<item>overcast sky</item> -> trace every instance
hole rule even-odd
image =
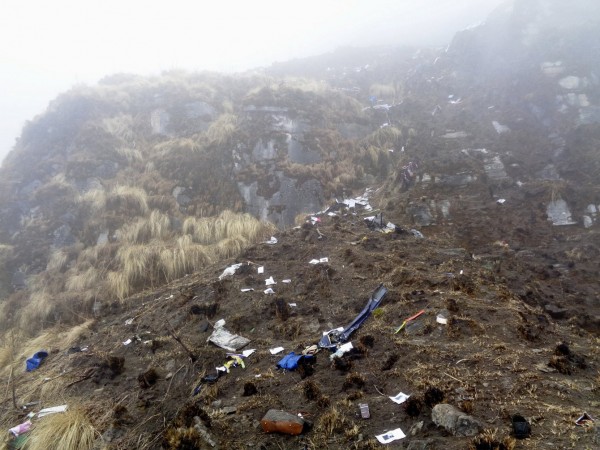
[[[377,44],[398,45],[407,44],[446,45],[456,31],[482,21],[502,0],[305,0],[292,2],[284,0],[172,0],[168,1],[142,0],[0,0],[0,131],[0,159],[11,149],[25,121],[44,111],[50,100],[77,83],[93,84],[106,75],[119,72],[154,74],[170,69],[239,71],[284,60],[327,52],[344,45],[364,46]]]

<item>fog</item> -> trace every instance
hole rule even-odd
[[[446,45],[456,31],[483,21],[502,0],[338,0],[306,0],[302,2],[233,0],[207,3],[178,0],[167,2],[132,0],[108,0],[93,2],[77,0],[3,0],[0,17],[0,80],[3,94],[0,98],[0,159],[4,157],[14,144],[25,121],[44,111],[49,102],[61,92],[78,83],[93,84],[106,75],[119,72],[154,74],[173,69],[237,72],[289,59],[329,52],[341,46],[400,45]]]

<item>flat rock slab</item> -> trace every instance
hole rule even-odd
[[[443,427],[454,435],[457,436],[474,436],[479,433],[482,427],[479,421],[453,406],[448,404],[437,404],[432,411],[432,419],[435,424]]]

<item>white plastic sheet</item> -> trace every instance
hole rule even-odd
[[[376,436],[377,440],[381,443],[383,444],[387,444],[396,440],[402,439],[406,436],[400,428],[395,429]]]

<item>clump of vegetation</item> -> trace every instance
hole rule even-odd
[[[77,408],[73,408],[64,413],[56,414],[51,415],[38,422],[31,432],[28,441],[27,448],[31,450],[54,450],[73,449],[88,450],[92,448],[97,435],[97,433],[85,413],[81,410]]]

